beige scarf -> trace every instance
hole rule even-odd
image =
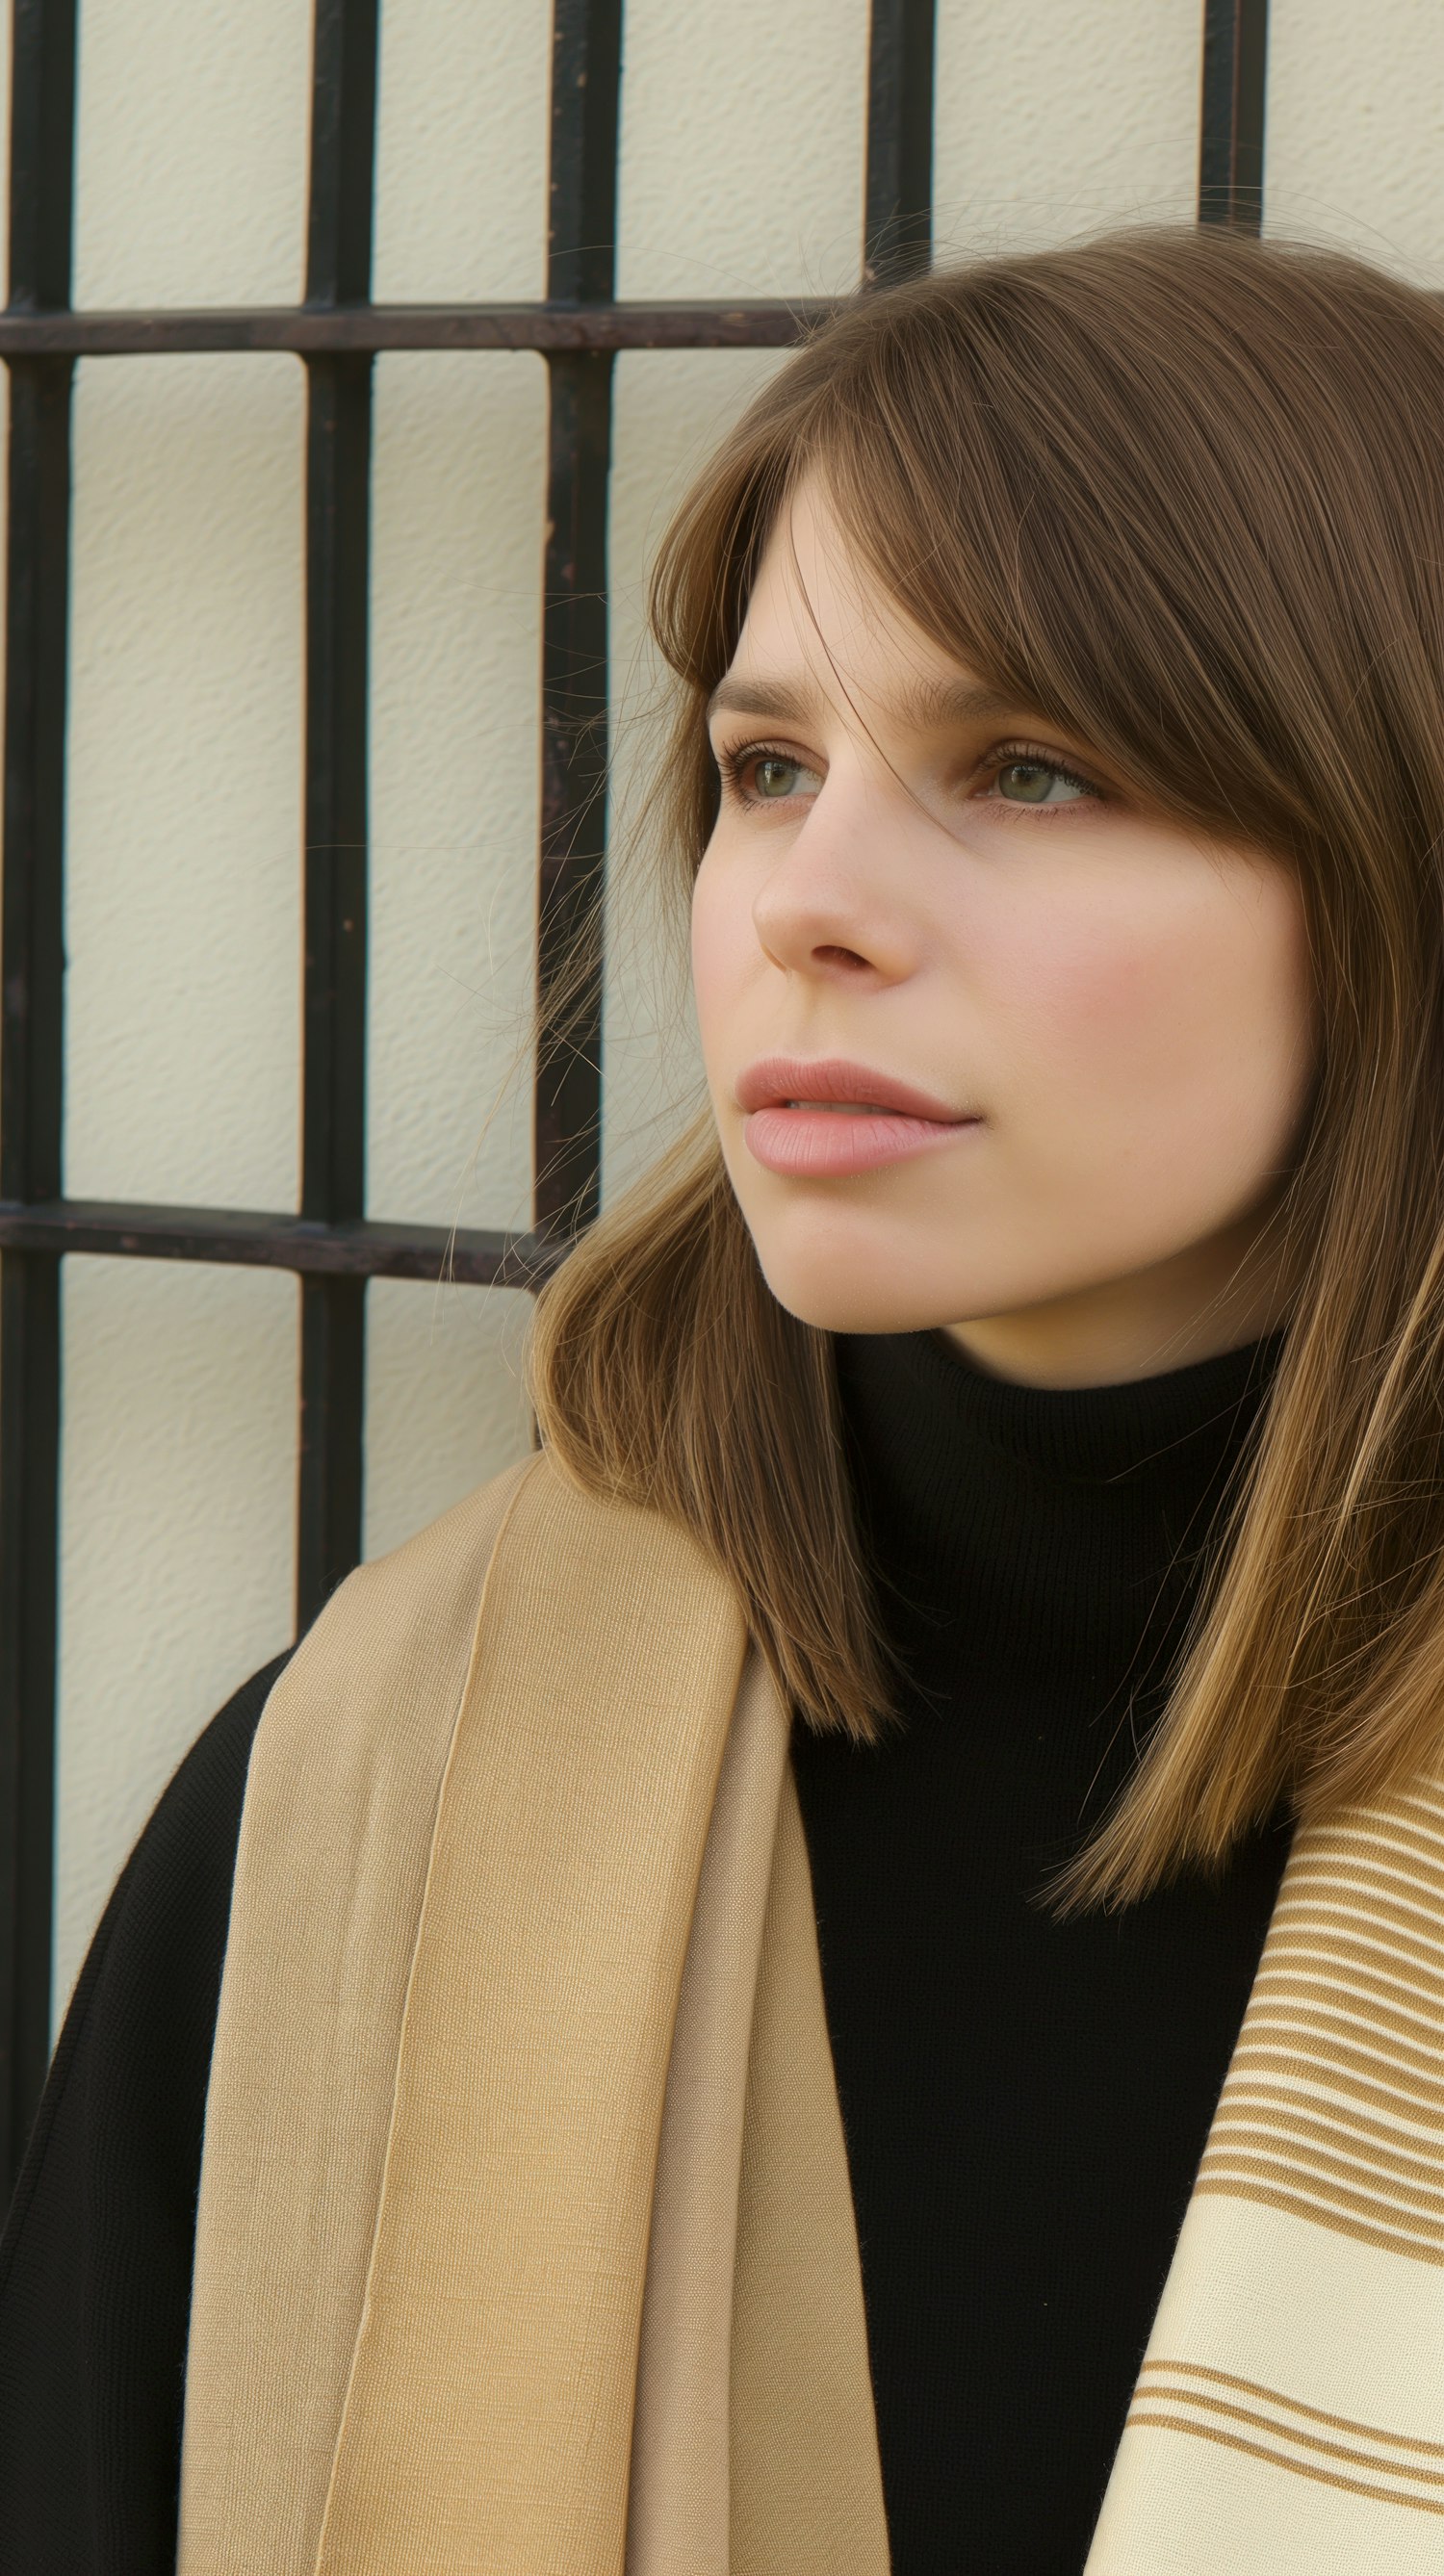
[[[526,1461],[340,1591],[271,1693],[250,1768],[207,2114],[185,2420],[179,2576],[886,2576],[888,2556],[857,2246],[785,1718],[726,1581],[689,1536],[652,1513],[583,1496],[545,1457]],[[1088,2576],[1318,2576],[1323,2569],[1437,2570],[1444,2544],[1444,1793],[1424,1784],[1412,1798],[1297,1841],[1088,2561]]]

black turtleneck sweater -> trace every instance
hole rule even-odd
[[[838,1365],[850,1459],[888,1637],[905,1670],[900,1727],[876,1747],[796,1728],[793,1754],[814,1882],[825,1993],[853,2184],[895,2576],[1078,2576],[1259,1953],[1289,1840],[1283,1823],[1250,1839],[1216,1882],[1194,1876],[1124,1910],[1059,1920],[1039,1892],[1113,1801],[1163,1700],[1205,1561],[1208,1530],[1258,1413],[1283,1336],[1140,1381],[1080,1390],[1039,1390],[985,1375],[940,1333],[839,1340]]]

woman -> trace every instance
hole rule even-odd
[[[1444,2511],[1444,1792],[1441,1757],[1444,1152],[1444,318],[1426,296],[1339,254],[1180,229],[971,266],[858,302],[783,367],[703,473],[661,549],[652,620],[679,683],[663,837],[687,894],[709,1113],[575,1251],[540,1300],[530,1362],[544,1449],[344,1586],[287,1664],[257,1676],[198,1740],[121,1879],[68,2019],[7,2240],[2,2557],[16,2567],[197,2576],[550,2576],[937,2576],[1432,2567]]]

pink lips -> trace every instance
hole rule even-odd
[[[736,1085],[736,1099],[745,1116],[744,1139],[751,1153],[765,1168],[790,1177],[840,1177],[874,1169],[942,1147],[982,1123],[978,1115],[954,1112],[947,1104],[874,1069],[843,1059],[803,1060],[774,1057],[747,1068]],[[788,1104],[841,1104],[823,1107]]]

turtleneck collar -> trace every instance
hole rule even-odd
[[[1080,1389],[1040,1389],[987,1375],[942,1331],[893,1336],[838,1336],[835,1346],[849,1453],[865,1538],[879,1575],[884,1618],[918,1683],[1005,1674],[1011,1687],[1091,1700],[1124,1682],[1161,1691],[1203,1572],[1209,1532],[1262,1407],[1286,1337],[1280,1329],[1236,1349],[1140,1380]]]

